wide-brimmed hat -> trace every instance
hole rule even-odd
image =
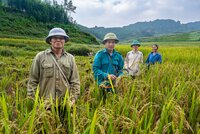
[[[116,44],[117,42],[118,44],[119,40],[115,34],[113,33],[107,33],[104,37],[103,41],[102,42],[104,45],[106,41],[109,40],[115,40]]]
[[[50,30],[48,36],[46,38],[46,43],[50,44],[51,37],[56,36],[63,36],[65,38],[65,42],[67,42],[69,39],[69,37],[66,33],[62,28],[54,28]]]
[[[134,40],[131,45],[131,47],[134,46],[140,46],[140,42],[138,40]]]

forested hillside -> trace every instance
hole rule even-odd
[[[89,44],[99,44],[96,40],[96,38],[87,33],[83,32],[82,32],[74,25],[75,21],[73,19],[69,14],[70,12],[74,12],[76,8],[77,7],[73,6],[72,1],[67,2],[67,0],[64,5],[60,5],[55,1],[51,2],[47,0],[43,1],[39,0],[1,0],[0,3],[0,37],[29,38],[40,38],[42,39],[46,37],[50,29],[54,27],[60,27],[64,29],[70,37],[70,42]]]

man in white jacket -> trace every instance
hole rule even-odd
[[[128,52],[126,56],[124,67],[124,68],[128,70],[129,75],[133,76],[137,76],[140,75],[140,66],[143,62],[143,53],[139,51],[138,52],[139,45],[140,47],[140,42],[136,40],[134,40],[132,44],[131,43],[132,51]]]

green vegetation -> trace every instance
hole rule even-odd
[[[70,41],[75,43],[92,44],[99,44],[94,37],[86,33],[80,32],[74,25],[70,24],[66,25],[67,24],[55,23],[50,23],[46,24],[42,23],[39,23],[22,14],[18,13],[14,13],[2,12],[0,14],[1,17],[0,18],[1,23],[0,24],[0,37],[8,38],[12,38],[11,40],[15,40],[13,38],[20,39],[24,40],[22,39],[26,38],[30,40],[31,37],[33,39],[31,40],[37,39],[44,40],[44,39],[48,34],[49,30],[55,27],[60,27],[64,29],[70,37]]]
[[[13,7],[8,7],[4,6],[0,8],[0,37],[7,38],[12,38],[11,40],[13,40],[13,38],[17,39],[22,39],[28,38],[44,40],[44,39],[48,34],[49,30],[55,27],[59,27],[63,28],[70,37],[70,41],[75,43],[92,44],[99,44],[95,37],[94,37],[87,33],[82,32],[73,24],[69,22],[62,21],[53,21],[55,20],[44,22],[40,20],[39,20],[33,15],[27,11],[27,12],[22,11],[17,9]],[[34,6],[34,1],[32,1],[32,3]],[[31,1],[32,0],[25,0],[27,1]],[[55,7],[51,6],[53,7],[51,8],[57,8]],[[55,16],[59,16],[61,15],[57,15]],[[42,4],[41,2],[38,3]],[[44,16],[41,17],[44,18]]]
[[[71,47],[67,47],[66,51],[74,55],[79,56],[88,56],[88,55],[90,51],[91,50],[87,47],[85,46],[69,46]]]
[[[54,109],[52,101],[48,102],[39,99],[36,94],[35,102],[26,97],[26,85],[32,60],[36,53],[50,47],[41,40],[19,39],[6,39],[0,38],[0,51],[12,51],[13,55],[0,55],[0,111],[0,131],[3,133],[65,133],[66,129],[70,133],[99,133],[103,134],[107,133],[111,134],[122,133],[200,133],[200,128],[199,124],[200,120],[200,66],[200,46],[199,42],[186,42],[189,44],[193,44],[192,47],[186,45],[180,42],[173,42],[174,46],[167,46],[171,43],[161,43],[159,50],[163,57],[163,64],[158,64],[151,67],[150,70],[146,70],[145,64],[142,68],[142,75],[133,80],[129,76],[124,76],[120,78],[116,89],[117,95],[110,95],[104,105],[99,97],[99,90],[93,78],[91,66],[94,57],[75,56],[80,75],[81,83],[81,94],[75,106],[70,108],[68,105],[68,95],[66,95],[66,102],[62,103],[67,106],[65,122],[63,125],[58,116],[58,108]],[[95,46],[79,45],[72,43],[67,43],[65,48],[76,47],[80,47],[84,46],[95,52],[104,46]],[[116,49],[125,56],[127,52],[131,50],[130,45],[118,45]],[[148,54],[151,50],[150,43],[147,43],[139,49],[144,53],[144,59],[146,59]],[[46,110],[49,105],[54,110]]]
[[[0,38],[0,49],[1,47],[0,54],[2,56],[18,56],[29,55],[33,56],[38,52],[44,50],[50,46],[43,40],[39,39],[31,39],[25,38],[27,39],[18,38],[20,39],[12,38]],[[65,50],[70,53],[77,56],[87,56],[90,51],[98,51],[96,50],[102,47],[98,45],[94,46],[96,45],[81,44],[77,43],[76,44],[71,42],[67,42],[66,47],[65,45]],[[13,50],[11,50],[7,48],[11,48]]]
[[[51,5],[51,1],[47,0],[44,1],[40,0],[3,0],[1,5],[3,9],[8,11],[15,12],[19,12],[24,13],[35,19],[39,22],[47,23],[48,22],[58,22],[67,24],[71,22],[69,21],[70,17],[68,16],[68,12],[74,12],[76,8],[77,7],[74,7],[71,0],[69,2],[66,0],[65,1],[64,5],[60,5],[54,0],[52,4]]]
[[[173,41],[171,42],[178,41],[200,41],[200,31],[196,31],[194,32],[184,33],[180,33],[169,35],[160,36],[156,37],[148,37],[144,38],[146,37],[140,39],[140,41],[145,42],[153,42],[151,41],[158,42],[168,42]]]
[[[9,56],[13,56],[14,55],[13,51],[9,50],[8,50],[4,49],[6,50],[1,50],[0,53],[1,56],[5,56],[8,57]]]

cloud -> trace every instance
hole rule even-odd
[[[73,0],[74,5],[77,7],[76,12],[75,14],[72,14],[73,18],[80,24],[90,27],[97,26],[111,27],[118,26],[122,26],[138,22],[139,21],[148,21],[156,19],[170,19],[179,20],[182,22],[200,21],[200,13],[199,15],[200,9],[200,1],[194,0]]]

